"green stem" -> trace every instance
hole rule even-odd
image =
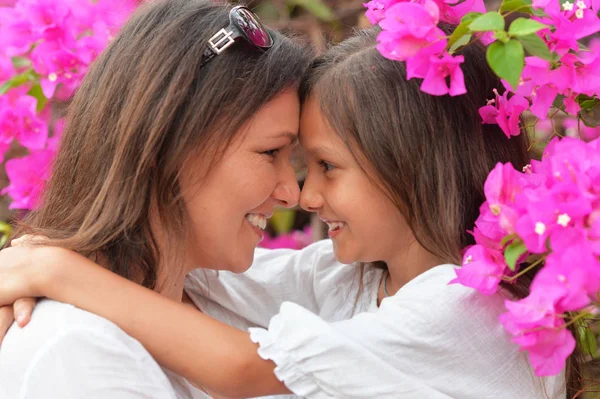
[[[512,10],[505,14],[500,14],[505,18],[512,14],[513,13],[520,11],[522,9],[532,8],[531,7],[531,5],[524,5]]]
[[[515,275],[511,277],[507,278],[505,277],[501,278],[505,281],[510,282],[514,281],[519,277],[520,277],[536,267],[537,266],[545,259],[546,255],[544,255],[539,259],[534,262],[530,265]]]

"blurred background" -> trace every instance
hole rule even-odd
[[[311,42],[319,53],[329,45],[337,43],[349,36],[356,30],[369,26],[362,0],[256,0],[247,2],[268,26]],[[41,174],[45,173],[27,158],[31,152],[16,140],[8,142],[0,171],[0,244],[1,248],[10,233],[10,221],[22,217],[28,210],[28,206],[23,206],[25,200],[35,192]],[[25,82],[27,94],[38,99],[38,114],[42,115],[45,107],[49,116],[45,116],[51,136],[58,137],[60,128],[59,121],[70,96],[48,100],[42,92],[39,74],[28,75],[33,64],[25,57],[12,58],[1,47],[7,31],[0,13],[0,97]],[[260,245],[269,248],[300,248],[327,236],[326,226],[313,215],[297,208],[278,210],[270,221],[265,239]],[[536,126],[530,132],[533,153],[538,154],[553,135],[586,135],[598,137],[600,130],[578,126],[576,121],[561,119],[536,123],[530,117],[526,122]],[[7,161],[23,160],[19,176],[14,171],[9,182],[6,171]],[[305,174],[301,155],[298,151],[294,157],[298,181],[302,185]],[[0,10],[13,7],[19,0],[0,0]],[[498,9],[499,1],[486,1],[488,10]],[[0,122],[0,137],[7,135],[6,126]],[[589,392],[587,398],[600,398],[600,393]],[[92,3],[108,3],[110,0],[91,0]],[[2,73],[8,61],[10,73]],[[113,3],[131,1],[138,0],[114,0]],[[61,0],[43,0],[49,2],[61,2]],[[0,115],[4,109],[0,100]],[[14,179],[20,179],[18,188]],[[6,188],[13,184],[13,189]]]

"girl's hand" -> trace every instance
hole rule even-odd
[[[15,294],[22,291],[27,292],[30,290],[27,287],[28,283],[25,276],[26,270],[20,270],[22,267],[23,255],[18,253],[14,253],[13,248],[8,248],[0,252],[0,297],[2,297],[0,304],[6,305],[0,307],[0,344],[15,319],[20,327],[24,327],[29,322],[35,303],[35,299],[29,298],[25,295],[20,296],[14,300],[9,299]],[[23,249],[30,252],[25,246]]]
[[[35,298],[22,298],[24,299],[19,299],[12,305],[8,305],[0,307],[0,345],[1,345],[5,335],[16,319],[17,325],[22,328],[28,324],[31,318],[32,313],[37,301]]]
[[[38,288],[41,281],[49,276],[53,268],[51,266],[63,250],[59,248],[24,245],[26,241],[16,242],[17,246],[4,249],[0,253],[0,306],[6,305],[0,308],[0,335],[4,336],[5,332],[12,323],[13,319],[10,313],[14,312],[14,316],[21,327],[27,324],[35,303],[34,297],[43,295]]]

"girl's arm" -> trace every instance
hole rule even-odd
[[[227,325],[121,277],[103,268],[86,258],[70,251],[51,247],[23,248],[16,247],[3,250],[5,257],[0,257],[0,304],[12,303],[15,299],[30,296],[45,296],[59,301],[66,302],[111,320],[127,333],[140,341],[159,363],[196,384],[223,395],[233,397],[242,397],[289,393],[283,383],[278,380],[274,373],[275,363],[262,359],[257,352],[257,345],[251,341],[248,334]],[[34,256],[30,259],[24,259],[24,255]]]

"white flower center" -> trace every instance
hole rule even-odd
[[[565,227],[570,223],[571,219],[569,215],[565,213],[560,215],[559,215],[557,219],[557,223],[562,226]]]
[[[540,236],[544,234],[546,230],[546,228],[545,224],[541,222],[537,222],[535,225],[535,229],[534,230],[536,234],[540,235]]]

